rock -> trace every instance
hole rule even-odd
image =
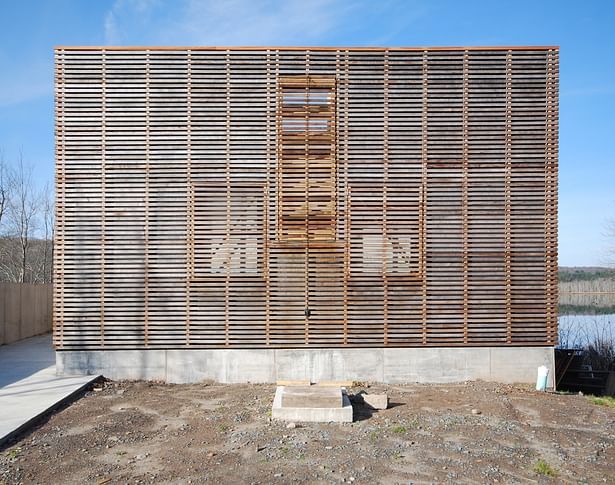
[[[481,413],[481,411],[479,409],[473,408],[471,411],[472,414],[475,415],[480,415]]]
[[[283,476],[283,474],[281,473],[276,473],[275,475],[274,473],[274,478],[279,478]]]
[[[211,458],[212,457],[216,456],[216,453],[214,452],[210,452],[206,455]]]
[[[294,429],[298,427],[297,426],[296,423],[292,422],[289,422],[286,426],[286,428],[290,429]]]
[[[362,394],[363,402],[368,406],[374,409],[378,409],[382,410],[387,409],[388,405],[388,398],[387,394]]]
[[[355,481],[355,477],[351,477],[353,476],[349,477],[349,482],[353,482]]]

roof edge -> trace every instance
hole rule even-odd
[[[518,51],[531,50],[559,50],[560,46],[470,46],[428,47],[336,47],[313,46],[311,47],[299,46],[55,46],[53,50],[92,51],[140,51],[144,50],[167,51],[183,51],[187,50],[200,51],[264,51],[268,50],[289,51],[355,51],[359,52],[363,51],[367,52],[372,51],[476,51],[480,50],[485,51],[503,51],[514,50]]]

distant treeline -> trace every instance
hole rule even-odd
[[[48,283],[52,282],[53,244],[50,240],[33,239],[29,241],[24,254],[23,248],[18,238],[4,237],[0,237],[0,282]]]
[[[565,304],[559,303],[559,315],[615,315],[615,305],[606,306],[586,305],[579,305]]]
[[[559,273],[560,282],[559,287],[560,296],[559,301],[559,315],[578,314],[615,314],[615,270],[604,268],[560,268]]]
[[[25,163],[21,157],[11,163],[5,161],[0,150],[0,282],[35,283],[48,283],[52,281],[52,260],[54,232],[54,214],[53,191],[48,184],[42,187],[37,187],[33,178],[33,167]]]
[[[571,268],[567,267],[559,267],[559,281],[562,282],[585,281],[590,281],[598,279],[615,279],[615,269],[595,267],[575,267]]]

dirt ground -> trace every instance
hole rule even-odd
[[[355,422],[346,424],[298,424],[294,429],[270,419],[274,385],[172,385],[138,382],[106,382],[52,417],[0,453],[0,483],[82,484],[279,483],[404,483],[615,483],[615,410],[595,405],[583,396],[533,392],[529,386],[512,386],[480,382],[442,385],[374,386],[350,388],[349,393],[387,391],[391,402],[388,410],[372,412],[355,403]]]

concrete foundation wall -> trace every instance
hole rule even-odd
[[[172,383],[192,383],[210,379],[222,383],[273,383],[280,380],[310,380],[314,382],[329,380],[349,380],[391,383],[409,383],[413,382],[436,383],[455,382],[480,379],[505,383],[532,383],[536,381],[537,367],[544,365],[549,368],[549,387],[553,387],[554,363],[554,351],[552,347],[501,347],[453,348],[398,348],[320,349],[206,350],[56,351],[58,374],[101,374],[110,379],[133,379],[160,380]]]

